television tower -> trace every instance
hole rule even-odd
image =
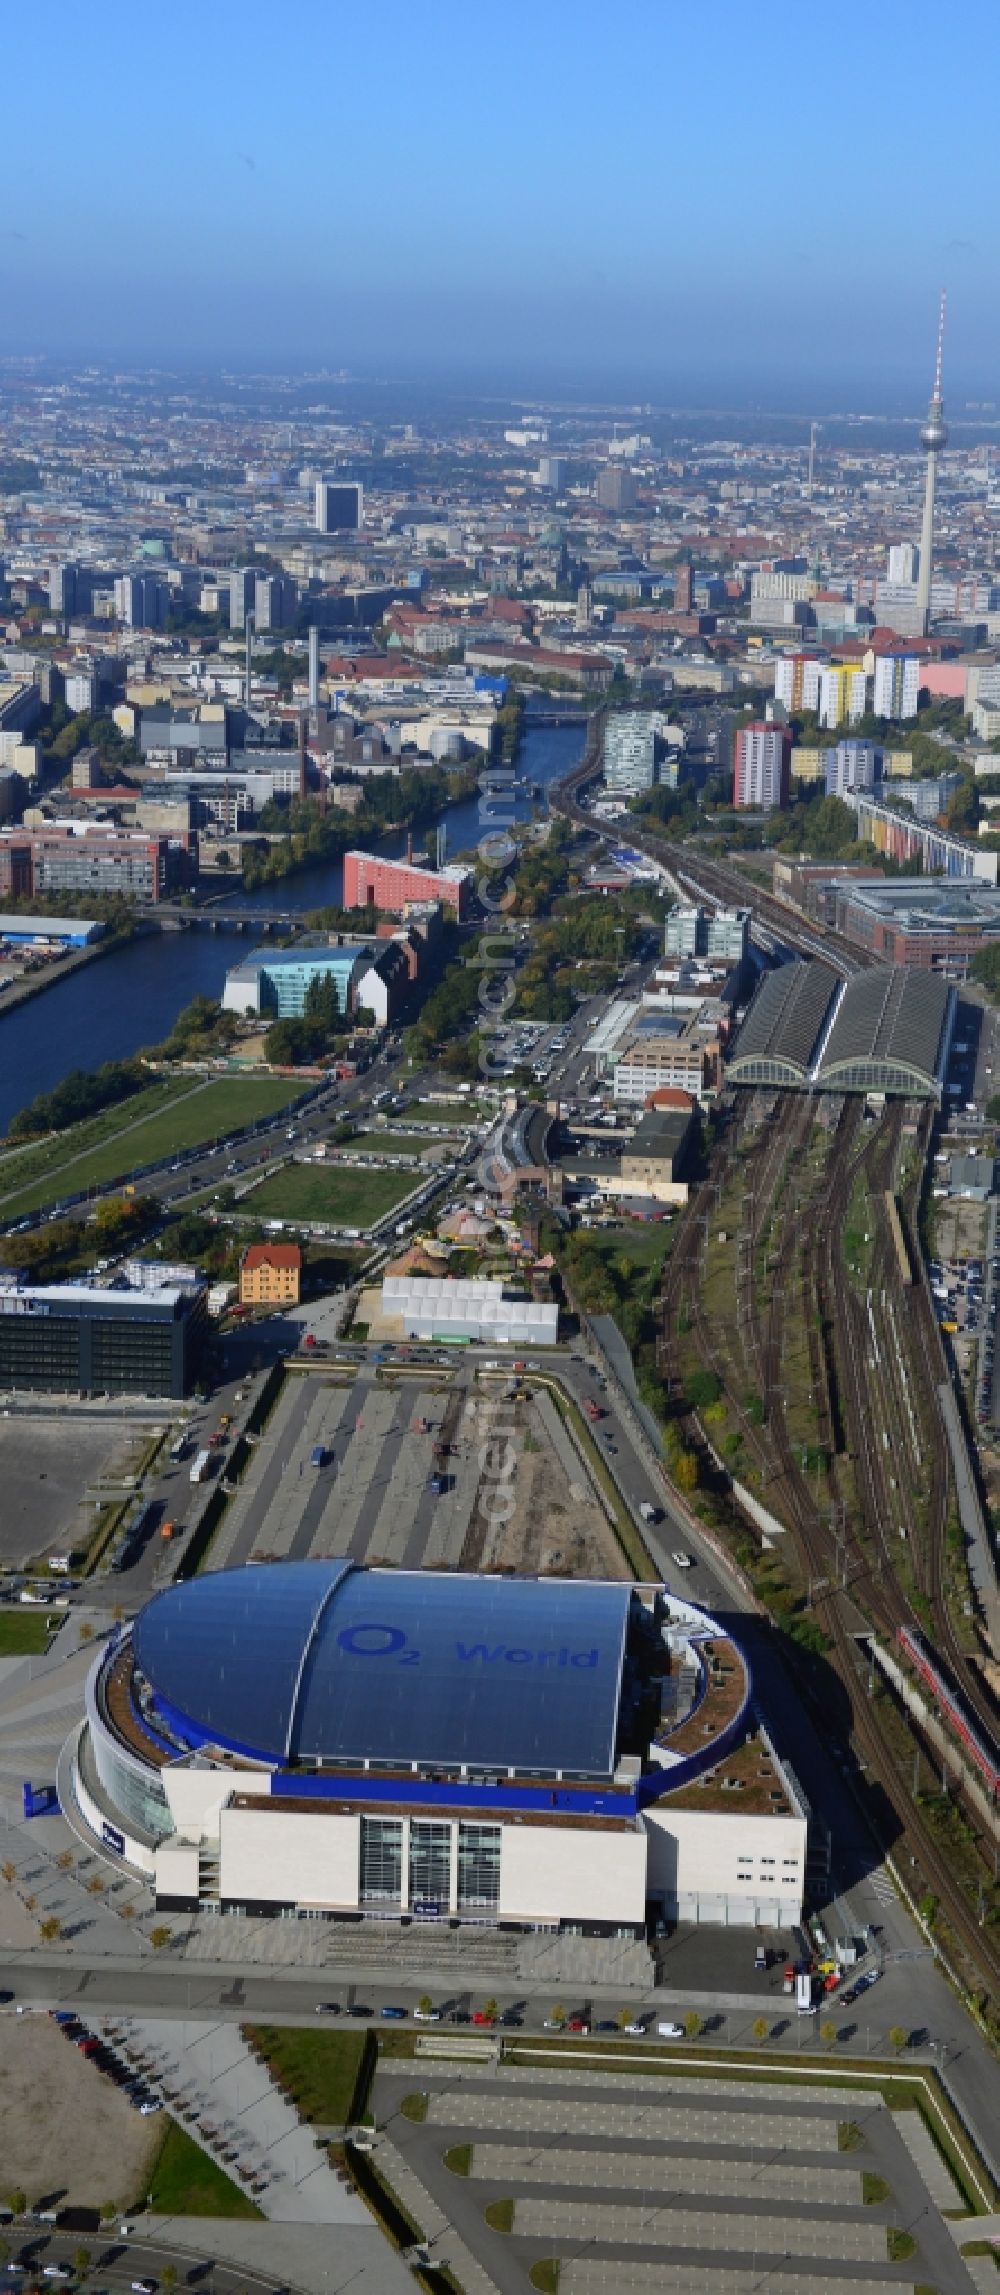
[[[926,420],[920,432],[920,441],[927,454],[927,466],[920,548],[917,602],[925,635],[929,624],[931,595],[934,513],[938,456],[947,444],[949,434],[943,418],[942,383],[942,356],[947,297],[944,290],[941,296],[934,383]]]

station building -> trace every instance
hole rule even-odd
[[[88,1680],[85,1712],[60,1763],[60,1797],[77,1830],[109,1860],[151,1877],[162,1910],[468,1925],[642,1939],[652,1918],[786,1925],[801,1917],[809,1815],[793,1776],[752,1718],[750,1674],[741,1649],[715,1619],[657,1586],[365,1569],[343,1560],[282,1563],[200,1576],[159,1594],[99,1652]]]
[[[957,992],[940,975],[897,966],[871,968],[844,981],[825,963],[795,961],[763,976],[727,1063],[727,1081],[733,1085],[926,1098],[942,1100],[957,1011]]]

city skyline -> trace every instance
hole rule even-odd
[[[938,293],[948,285],[951,405],[993,396],[999,333],[981,284],[996,255],[988,182],[994,15],[978,0],[964,13],[962,47],[920,38],[924,11],[887,0],[866,28],[865,56],[838,78],[835,118],[816,111],[830,66],[826,32],[771,0],[748,27],[733,12],[710,50],[696,24],[627,6],[611,33],[595,6],[507,14],[504,44],[442,0],[416,22],[393,0],[381,11],[377,74],[366,27],[306,5],[281,45],[257,0],[233,24],[207,21],[184,0],[166,38],[112,1],[106,23],[115,51],[114,135],[80,138],[82,125],[109,116],[104,53],[49,54],[45,166],[28,110],[12,117],[6,142],[0,268],[9,352],[273,369],[320,365],[394,377],[440,376],[503,388],[584,387],[678,402],[917,410]],[[28,84],[36,64],[27,27],[12,23],[3,38],[10,79]],[[924,132],[936,115],[962,117],[961,140]]]

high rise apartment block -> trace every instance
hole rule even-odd
[[[658,721],[653,714],[639,712],[622,712],[608,716],[604,736],[604,782],[607,793],[623,797],[636,796],[656,785],[658,777]]]
[[[755,722],[738,729],[734,746],[733,804],[736,809],[768,810],[788,805],[790,777],[791,739],[784,729]]]
[[[874,674],[873,707],[875,715],[888,719],[904,719],[917,716],[919,685],[919,662],[916,656],[889,654],[876,659]]]

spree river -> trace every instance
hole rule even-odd
[[[252,945],[250,937],[196,929],[145,935],[82,967],[76,974],[0,1018],[0,1131],[29,1099],[55,1086],[73,1067],[95,1068],[107,1060],[125,1057],[166,1037],[179,1011],[199,992],[218,999],[226,973]],[[583,754],[585,723],[562,726],[534,723],[528,710],[519,758],[519,784],[514,816],[525,821],[532,814],[531,784],[545,786],[567,774]],[[241,907],[308,909],[341,904],[342,870],[340,859],[306,870],[238,899]],[[450,855],[475,846],[483,833],[478,796],[450,805],[440,818],[446,822]],[[384,838],[380,848],[393,854],[405,849],[405,836]],[[436,823],[414,835],[432,851]]]

